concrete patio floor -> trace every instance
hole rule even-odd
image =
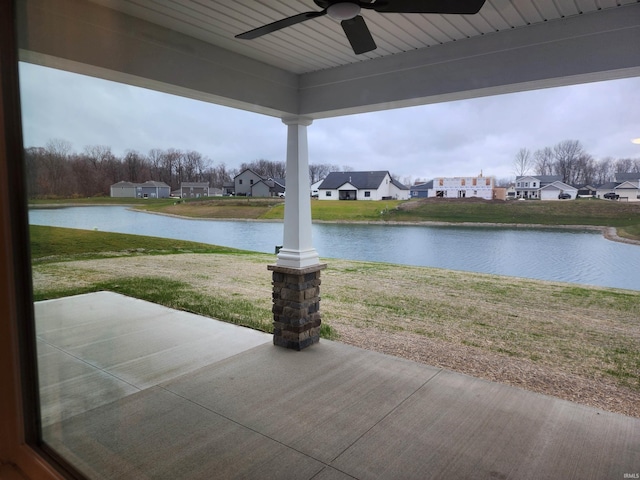
[[[364,479],[611,479],[640,478],[640,419],[617,415],[546,396],[326,340],[299,353],[273,346],[270,335],[111,293],[103,292],[36,303],[36,313],[44,440],[90,478],[111,479],[312,479],[321,480]]]

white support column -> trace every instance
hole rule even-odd
[[[304,117],[289,117],[282,120],[288,127],[286,169],[286,188],[284,222],[284,234],[283,245],[277,257],[276,265],[283,267],[296,268],[304,268],[319,264],[319,256],[312,243],[312,229],[310,194],[307,131],[307,127],[312,123],[312,119]]]

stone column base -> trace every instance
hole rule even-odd
[[[274,345],[296,350],[301,350],[319,341],[321,319],[319,306],[320,298],[320,271],[326,268],[327,264],[318,264],[300,269],[275,265],[268,265],[268,269],[272,271],[274,328],[273,337]]]

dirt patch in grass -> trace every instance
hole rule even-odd
[[[331,259],[322,275],[321,302],[323,322],[330,325],[344,343],[397,356],[624,414],[640,417],[640,292],[600,288],[426,268]],[[271,277],[266,265],[275,261],[273,255],[182,254],[178,255],[105,259],[36,265],[34,269],[35,292],[97,283],[125,277],[160,277],[187,283],[202,294],[225,300],[248,300],[260,308],[271,308]]]

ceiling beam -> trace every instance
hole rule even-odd
[[[302,75],[300,82],[300,114],[317,118],[440,102],[542,88],[636,76],[640,74],[640,3],[622,7],[600,11],[449,43],[442,45]]]
[[[640,3],[585,14],[495,33],[301,75],[295,74],[149,22],[84,0],[19,0],[20,44],[22,60],[214,103],[279,117],[303,115],[313,119],[424,104],[640,75]]]

